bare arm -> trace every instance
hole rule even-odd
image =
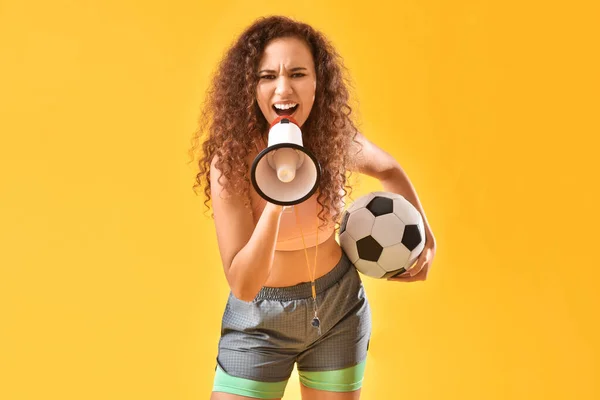
[[[415,188],[407,175],[398,162],[388,153],[370,141],[360,133],[357,136],[357,140],[362,146],[362,148],[355,147],[356,160],[357,159],[357,168],[358,172],[363,173],[369,176],[379,179],[382,184],[385,191],[399,194],[406,198],[421,214],[423,219],[426,237],[429,242],[435,243],[435,239],[418,196]]]
[[[233,293],[238,298],[245,301],[252,301],[258,293],[268,278],[271,271],[281,215],[281,210],[275,205],[268,202],[257,224],[249,241],[236,255],[229,269],[227,276],[230,285],[234,284],[237,290]]]
[[[271,271],[281,215],[283,207],[268,202],[255,227],[252,215],[245,209],[242,198],[226,193],[222,185],[226,180],[223,175],[218,183],[221,173],[214,165],[217,160],[216,156],[211,164],[211,195],[218,243],[224,270],[228,283],[235,297],[244,301],[252,301],[258,293],[268,278]]]

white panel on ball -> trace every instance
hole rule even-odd
[[[382,252],[379,258],[378,263],[381,268],[385,271],[385,273],[409,267],[408,262],[411,252],[401,243],[388,247],[385,247]]]
[[[376,262],[359,259],[354,264],[358,271],[368,276],[376,278],[381,278],[386,273]]]
[[[404,233],[404,224],[394,213],[379,216],[375,218],[375,222],[373,226],[371,236],[383,247],[391,246],[401,241]]]
[[[356,241],[345,231],[339,235],[340,245],[344,250],[350,261],[350,262],[355,263],[359,259],[359,255],[356,246]]]
[[[348,232],[353,239],[357,241],[371,234],[375,219],[374,215],[366,208],[362,208],[352,212],[351,212],[346,225],[346,232]]]
[[[393,205],[394,212],[406,225],[413,224],[419,224],[422,220],[422,216],[410,202],[403,198],[398,198],[393,200],[394,206]]]
[[[368,194],[363,196],[358,199],[351,204],[347,211],[352,212],[357,209],[365,207],[375,196],[371,193]]]

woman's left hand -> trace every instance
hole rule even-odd
[[[394,277],[387,278],[386,280],[403,282],[426,281],[436,250],[436,245],[435,240],[432,235],[428,234],[424,248],[413,267],[402,274]]]

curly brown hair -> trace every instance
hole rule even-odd
[[[343,197],[351,194],[352,188],[348,183],[355,158],[351,151],[356,137],[357,129],[350,117],[352,111],[348,89],[351,85],[346,69],[340,56],[324,35],[309,25],[283,16],[261,17],[245,30],[225,54],[212,78],[199,119],[199,125],[192,139],[190,154],[193,159],[202,137],[206,133],[198,163],[199,171],[195,178],[194,190],[205,182],[205,206],[209,209],[208,203],[211,197],[210,166],[214,157],[219,156],[215,165],[227,179],[226,189],[229,193],[243,195],[246,208],[251,212],[249,192],[250,183],[246,159],[256,139],[261,138],[267,143],[269,124],[257,104],[256,91],[259,78],[257,69],[264,50],[268,43],[276,38],[293,37],[306,41],[314,60],[317,84],[314,103],[307,120],[302,127],[303,145],[313,152],[321,165],[322,172],[317,200],[331,220],[339,224],[341,210],[335,205],[344,204]],[[322,211],[318,216],[324,226],[327,222]]]

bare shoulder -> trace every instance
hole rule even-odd
[[[218,159],[216,156],[212,160],[210,169],[211,189],[211,196],[217,239],[223,266],[226,275],[236,254],[247,244],[251,237],[255,226],[252,215],[244,205],[244,197],[233,194],[224,187],[227,185],[228,180],[216,166]]]

